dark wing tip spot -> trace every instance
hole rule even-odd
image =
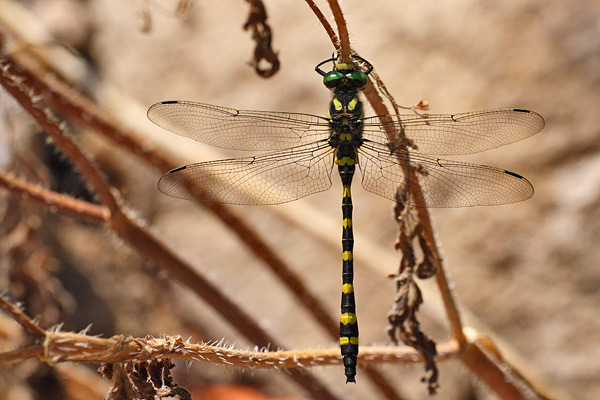
[[[517,112],[530,113],[532,112],[529,110],[517,108],[513,108],[513,111]]]
[[[187,168],[186,166],[181,166],[183,167],[180,167],[173,169],[169,171],[169,174],[175,173],[179,171],[183,170]]]
[[[524,177],[516,173],[506,170],[504,170],[505,173],[520,179],[525,179]]]
[[[164,101],[159,104],[176,104],[180,102],[176,100],[172,100],[170,101]]]

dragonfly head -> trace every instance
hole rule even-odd
[[[349,87],[357,89],[363,89],[367,83],[367,75],[372,71],[373,66],[365,60],[355,54],[353,57],[365,62],[369,67],[365,72],[358,70],[356,66],[352,63],[341,63],[335,64],[333,70],[326,73],[318,67],[329,61],[335,62],[336,58],[329,59],[322,62],[316,67],[316,71],[323,76],[323,82],[326,87],[330,89],[334,89],[338,87]]]

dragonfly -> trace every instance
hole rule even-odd
[[[336,165],[342,184],[342,288],[340,330],[340,347],[347,382],[355,382],[359,344],[359,336],[354,293],[353,236],[351,184],[358,165],[363,189],[394,201],[402,191],[405,205],[428,207],[460,207],[508,204],[525,200],[533,196],[533,185],[523,176],[500,168],[444,159],[436,157],[476,153],[519,141],[535,134],[544,128],[544,119],[535,112],[519,108],[497,109],[456,114],[396,115],[365,117],[359,94],[366,85],[373,66],[359,56],[352,56],[363,64],[362,70],[355,63],[339,62],[333,57],[318,64],[315,69],[323,78],[323,84],[333,92],[326,117],[301,113],[241,110],[190,101],[166,101],[152,105],[147,114],[149,119],[164,129],[209,145],[227,149],[265,152],[254,156],[196,163],[171,170],[159,178],[158,187],[162,193],[176,198],[239,205],[271,205],[290,202],[332,187],[332,171]],[[423,194],[417,198],[409,195],[412,184],[419,184]],[[329,62],[334,65],[327,73],[320,67]]]

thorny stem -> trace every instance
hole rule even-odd
[[[340,41],[339,45],[340,61],[342,63],[352,63],[349,36],[347,27],[346,22],[341,9],[337,0],[328,0],[328,3],[332,11],[339,33],[338,37]],[[336,44],[333,45],[337,48]]]
[[[40,340],[35,344],[12,351],[0,353],[0,365],[6,365],[12,362],[36,356],[51,364],[62,362],[111,363],[122,362],[141,362],[161,358],[173,358],[189,360],[196,360],[248,368],[269,369],[287,369],[291,372],[300,367],[315,367],[341,364],[338,349],[299,350],[289,351],[240,350],[220,343],[192,343],[185,341],[179,336],[165,336],[158,338],[151,337],[139,338],[116,336],[106,339],[79,333],[42,330],[44,340]],[[365,346],[358,358],[362,364],[394,363],[409,364],[421,362],[420,357],[414,349],[407,347],[377,347]],[[444,359],[454,357],[459,349],[454,345],[450,344],[440,349],[440,357]]]
[[[27,86],[28,78],[16,69],[15,65],[8,60],[4,55],[0,55],[0,64],[1,74],[0,83],[28,112],[79,169],[83,176],[95,189],[102,202],[110,209],[111,214],[119,211],[119,201],[107,185],[105,180],[99,171],[73,140],[69,137],[48,108],[41,104],[42,94],[31,87]],[[28,87],[31,92],[24,92]]]
[[[66,195],[60,194],[22,180],[10,173],[0,171],[0,186],[3,186],[15,194],[25,196],[46,206],[51,208],[55,207],[57,211],[70,216],[80,217],[97,222],[108,222],[110,216],[110,212],[107,207],[76,199]]]
[[[432,258],[438,271],[435,276],[446,311],[453,337],[458,342],[461,347],[465,345],[466,341],[458,309],[452,293],[435,239],[428,210],[426,207],[417,207],[417,215],[423,227],[423,234],[429,245],[433,256]],[[391,121],[390,114],[381,97],[370,80],[364,91],[364,93],[374,110],[376,115],[384,116],[386,131],[390,138],[394,138],[396,132],[392,130],[388,132],[387,129],[394,126],[388,122]],[[425,204],[421,187],[417,184],[410,184],[411,195],[417,204]],[[414,170],[406,168],[405,173],[410,174],[410,182],[419,182]]]
[[[46,332],[42,329],[30,318],[17,306],[8,301],[4,296],[0,296],[0,308],[7,314],[22,326],[30,333],[37,338],[42,338],[46,336]]]
[[[318,7],[313,0],[305,0],[308,5],[324,28],[330,39],[337,51],[340,49],[340,45],[338,37],[331,25],[327,19]]]

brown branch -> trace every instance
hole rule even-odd
[[[466,343],[458,310],[450,289],[439,251],[436,243],[427,207],[415,207],[420,227],[421,243],[427,247],[422,249],[427,260],[431,267],[438,271],[435,275],[454,339],[461,347]],[[430,394],[435,393],[438,387],[437,380],[437,370],[434,357],[436,350],[435,343],[421,332],[415,314],[416,308],[412,310],[413,316],[406,337],[415,339],[408,342],[420,350],[426,360],[426,370],[432,372],[428,379]],[[396,133],[391,122],[392,118],[381,97],[370,79],[364,91],[365,95],[384,126],[390,143],[407,143],[402,130]],[[409,165],[407,159],[399,159],[398,161],[405,175],[404,189],[408,188],[409,192],[403,194],[399,191],[398,201],[396,209],[398,211],[406,209],[404,201],[410,195],[416,204],[426,204],[421,187],[418,182],[417,171]],[[398,108],[392,96],[385,89],[384,94],[389,98],[397,114]],[[377,74],[373,72],[378,88],[385,88],[383,82]],[[404,237],[403,227],[407,222],[399,220],[400,236]],[[408,151],[405,144],[403,150]],[[406,283],[413,282],[409,278]],[[397,212],[398,218],[402,212]],[[413,245],[407,243],[404,247]],[[417,308],[419,303],[414,304]]]
[[[306,2],[313,12],[325,30],[329,37],[337,52],[339,52],[340,48],[340,42],[338,37],[333,28],[327,19],[318,7],[313,0],[306,0]]]
[[[76,199],[66,195],[60,194],[22,180],[10,173],[0,171],[0,186],[3,186],[14,194],[20,196],[25,197],[29,200],[33,200],[47,207],[54,208],[59,212],[69,216],[78,217],[97,222],[107,222],[110,216],[110,212],[107,207]]]
[[[173,358],[221,364],[253,369],[302,369],[308,367],[338,365],[342,363],[338,348],[283,351],[255,351],[241,350],[219,344],[193,343],[185,341],[179,336],[172,336],[136,338],[120,336],[105,339],[78,333],[45,331],[45,340],[12,352],[0,353],[0,365],[7,365],[10,353],[10,363],[15,361],[13,354],[19,354],[24,358],[36,356],[46,363],[53,364],[61,362],[109,363],[140,362],[164,358]],[[364,346],[358,359],[364,364],[379,364],[383,363],[400,364],[411,364],[423,362],[418,353],[413,349],[406,346],[388,346],[378,347]],[[448,343],[441,347],[439,359],[448,359],[456,356],[458,349],[455,343]]]
[[[46,332],[42,329],[17,306],[8,301],[4,296],[0,296],[0,309],[1,309],[30,333],[37,338],[42,338],[46,336]]]
[[[42,346],[35,344],[24,347],[19,348],[11,351],[5,352],[0,353],[0,366],[7,366],[11,364],[21,362],[29,358],[42,356],[43,352]]]
[[[340,41],[339,46],[339,51],[340,57],[339,59],[341,63],[352,63],[351,54],[349,35],[345,19],[342,12],[341,8],[337,0],[328,0],[328,3],[331,9],[339,32],[338,37]]]
[[[119,336],[107,339],[56,330],[45,331],[19,309],[4,298],[0,296],[0,308],[40,340],[35,344],[0,354],[0,365],[6,365],[33,357],[39,357],[42,361],[52,364],[63,362],[113,363],[132,362],[142,362],[155,359],[168,358],[177,358],[250,368],[273,369],[293,369],[340,364],[341,358],[338,349],[279,351],[245,351],[226,346],[201,343],[197,344],[186,342],[179,336],[174,336],[135,338]],[[438,346],[437,360],[443,360],[459,356],[468,367],[472,370],[503,398],[531,398],[545,391],[535,387],[513,367],[505,362],[491,340],[472,332],[473,341],[469,341],[466,346],[461,347],[454,341]],[[423,361],[414,349],[407,347],[383,347],[363,346],[359,359],[362,365],[372,364],[391,363],[410,364]]]
[[[438,271],[435,277],[446,311],[453,337],[459,344],[464,345],[466,342],[458,309],[450,288],[446,273],[444,269],[441,256],[434,235],[427,207],[416,207],[418,218],[423,228],[422,233],[428,244],[428,248],[432,253],[431,259]],[[397,133],[392,128],[390,113],[384,103],[371,81],[369,81],[364,93],[374,110],[376,115],[380,115],[387,134],[390,140],[395,141]],[[418,178],[415,171],[407,166],[405,166],[405,172],[409,177],[410,183],[416,183],[409,186],[411,195],[417,204],[426,204],[421,187],[418,183]]]
[[[466,345],[466,339],[464,333],[459,311],[450,286],[435,239],[431,222],[427,208],[423,207],[417,207],[417,213],[420,221],[423,226],[423,234],[429,245],[429,249],[434,253],[431,259],[437,270],[435,277],[446,312],[446,314],[452,333],[453,339],[457,341],[461,347]],[[419,185],[411,185],[411,193],[417,201],[424,201],[422,191]]]
[[[29,77],[21,71],[3,55],[0,55],[0,83],[21,105],[36,121],[55,142],[56,144],[77,167],[83,176],[95,189],[102,202],[110,209],[111,214],[119,210],[119,202],[106,183],[106,181],[98,169],[83,152],[71,137],[67,134],[65,125],[60,123],[48,108],[41,102],[45,93],[38,90],[32,85]]]
[[[466,344],[462,346],[460,357],[461,361],[481,380],[502,399],[556,399],[564,397],[561,394],[557,393],[551,388],[542,384],[536,384],[522,375],[515,367],[505,360],[490,338],[477,335],[475,331],[471,336],[466,339]]]

